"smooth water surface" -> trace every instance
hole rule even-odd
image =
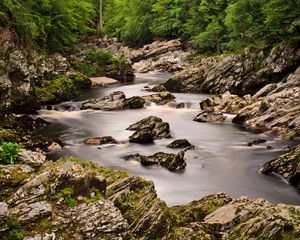
[[[258,172],[262,164],[281,154],[290,142],[285,141],[266,133],[257,134],[246,130],[241,127],[230,122],[233,116],[228,116],[228,120],[224,123],[200,123],[191,121],[199,111],[198,104],[200,100],[207,97],[207,95],[193,94],[176,94],[176,103],[163,106],[150,105],[143,109],[110,112],[94,111],[82,111],[78,110],[82,102],[90,98],[101,97],[118,90],[123,91],[127,97],[141,95],[152,94],[142,90],[147,85],[154,85],[164,81],[169,78],[170,74],[151,73],[147,74],[138,74],[135,83],[114,85],[106,88],[95,88],[85,93],[75,102],[64,103],[56,106],[56,110],[49,111],[43,110],[39,112],[40,116],[53,123],[50,127],[43,130],[46,135],[61,138],[66,144],[65,148],[55,155],[73,155],[102,165],[124,170],[133,175],[138,175],[154,181],[159,197],[171,205],[184,204],[202,197],[206,195],[223,191],[235,198],[244,195],[253,198],[261,197],[275,203],[300,204],[300,195],[298,191],[278,177],[261,175]],[[174,173],[160,167],[142,167],[139,162],[123,160],[124,156],[136,153],[148,155],[161,151],[175,153],[179,151],[166,148],[169,143],[176,139],[186,138],[195,146],[195,150],[191,150],[186,153],[187,168],[182,173]],[[129,125],[151,115],[155,115],[170,123],[172,139],[155,140],[155,143],[145,145],[128,143],[128,137],[133,133],[125,130]],[[98,137],[109,135],[124,143],[115,145],[94,146],[86,146],[82,144],[85,138]],[[258,137],[268,139],[267,143],[249,148],[246,143]],[[192,102],[191,108],[177,109],[173,106],[181,102]],[[267,150],[266,145],[272,145],[274,150]],[[62,109],[70,109],[74,111],[62,111]]]

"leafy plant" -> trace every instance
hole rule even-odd
[[[21,145],[17,144],[18,143],[4,142],[1,147],[1,155],[2,161],[6,164],[14,164],[14,163],[18,158],[19,153],[21,149]]]
[[[73,188],[68,187],[63,189],[62,189],[58,192],[55,194],[55,198],[58,199],[63,199],[65,204],[69,206],[70,207],[75,207],[77,205],[77,201],[73,198],[74,190]]]

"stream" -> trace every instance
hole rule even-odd
[[[280,139],[268,133],[260,133],[256,131],[249,131],[240,126],[231,123],[232,115],[227,115],[228,119],[223,123],[201,123],[192,121],[193,117],[199,112],[198,102],[208,96],[203,94],[176,94],[176,103],[162,106],[150,105],[142,109],[107,112],[90,110],[84,111],[79,110],[82,103],[88,99],[105,96],[114,91],[123,91],[127,97],[151,94],[143,90],[146,85],[152,86],[165,81],[169,78],[171,74],[154,73],[136,74],[136,79],[133,83],[112,85],[105,88],[93,88],[83,94],[76,100],[54,106],[54,110],[49,111],[43,110],[39,111],[39,116],[53,124],[42,130],[45,135],[62,139],[66,145],[62,150],[49,154],[49,158],[55,159],[62,156],[71,155],[105,166],[123,170],[132,175],[138,175],[150,180],[154,181],[158,195],[163,200],[170,206],[174,205],[185,204],[193,200],[197,200],[206,195],[221,192],[225,192],[233,197],[247,196],[251,198],[263,198],[275,203],[300,204],[300,195],[297,190],[275,175],[267,176],[258,173],[262,164],[276,157],[285,151],[285,147],[292,142]],[[176,153],[180,151],[165,147],[174,140],[187,138],[195,146],[194,150],[187,151],[186,156],[187,168],[182,172],[178,173],[170,172],[166,169],[161,167],[144,167],[139,162],[123,160],[126,155],[137,153],[145,155],[151,155],[158,152]],[[152,144],[147,145],[128,143],[128,138],[133,132],[125,130],[128,126],[150,115],[158,116],[170,124],[172,139],[157,140]],[[115,145],[96,146],[88,146],[83,144],[84,139],[91,137],[101,137],[110,136],[123,143]],[[257,138],[265,138],[268,142],[256,146],[248,147],[247,143]],[[176,109],[175,105],[181,102],[191,102],[190,108]],[[273,145],[273,150],[266,149],[266,145]]]

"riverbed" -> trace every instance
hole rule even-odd
[[[49,121],[52,125],[44,129],[43,133],[48,136],[60,138],[67,145],[60,151],[49,155],[50,158],[56,158],[67,155],[72,155],[101,165],[123,170],[132,175],[138,175],[150,180],[154,181],[158,195],[162,200],[166,201],[169,206],[187,203],[212,193],[225,192],[234,197],[247,196],[251,198],[263,198],[275,203],[300,204],[300,195],[297,190],[275,175],[267,176],[258,173],[261,165],[286,151],[286,146],[293,143],[276,137],[268,133],[262,133],[258,131],[249,131],[238,125],[231,123],[232,115],[228,115],[225,123],[201,123],[192,121],[193,117],[199,112],[199,102],[208,96],[203,94],[190,94],[186,93],[176,94],[176,102],[161,106],[151,104],[142,109],[107,112],[101,111],[83,111],[79,110],[82,103],[88,99],[106,96],[115,91],[123,91],[127,97],[152,94],[144,91],[145,86],[151,86],[165,81],[172,75],[159,73],[149,73],[147,74],[137,74],[136,80],[132,83],[111,85],[105,88],[94,88],[86,92],[74,101],[64,103],[54,106],[54,110],[49,111],[43,110],[39,111],[39,116]],[[187,167],[184,172],[174,173],[160,167],[144,167],[139,162],[123,160],[126,155],[137,153],[145,155],[151,155],[158,152],[176,153],[180,150],[173,150],[166,147],[173,140],[187,138],[195,146],[194,150],[187,151],[186,156]],[[158,116],[170,124],[172,139],[157,140],[152,144],[141,145],[127,142],[132,132],[124,130],[130,125],[150,115]],[[100,137],[103,136],[112,136],[122,144],[98,146],[87,146],[83,144],[84,139],[91,137]],[[260,145],[249,147],[247,143],[257,138],[267,139],[266,143]],[[175,106],[182,102],[188,102],[189,107],[179,109]],[[269,144],[273,149],[266,149]]]

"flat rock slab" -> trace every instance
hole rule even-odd
[[[114,84],[118,83],[119,81],[112,78],[104,77],[96,77],[94,78],[90,78],[90,79],[92,82],[92,86],[102,86]]]

